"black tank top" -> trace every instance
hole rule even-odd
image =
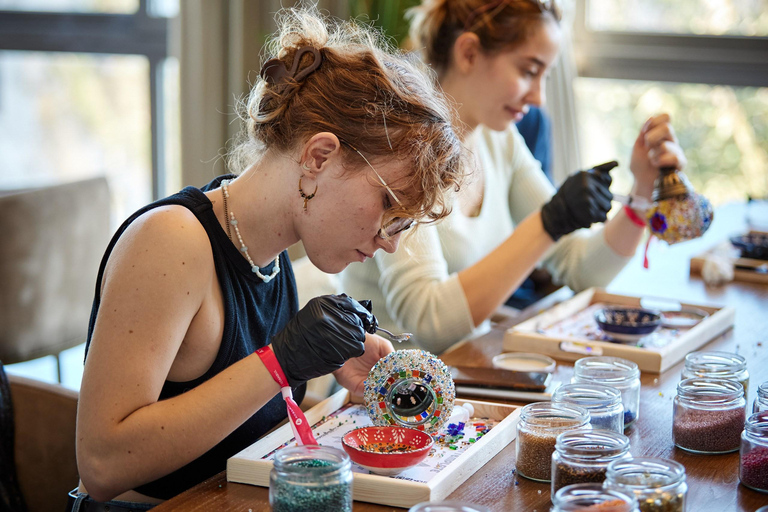
[[[99,306],[101,284],[106,263],[118,239],[134,220],[151,209],[168,205],[181,205],[192,211],[206,231],[210,240],[215,267],[222,293],[225,315],[221,346],[213,364],[201,377],[187,382],[165,381],[158,400],[174,397],[201,384],[269,342],[298,311],[298,301],[294,275],[286,250],[280,256],[280,272],[272,281],[265,283],[252,272],[249,264],[229,239],[213,212],[212,204],[202,192],[218,188],[221,180],[232,176],[220,176],[201,189],[188,187],[176,194],[148,205],[129,217],[118,230],[108,246],[99,270],[87,338],[86,355],[89,347]],[[286,407],[282,397],[278,394],[238,428],[202,456],[168,475],[136,488],[137,492],[159,499],[169,499],[225,469],[227,459],[253,443],[287,417]],[[304,397],[305,385],[293,390],[298,403]],[[261,270],[264,275],[272,272],[273,262]]]

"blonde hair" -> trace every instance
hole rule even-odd
[[[345,143],[341,145],[344,162],[356,169],[368,168],[353,147],[373,162],[378,158],[394,158],[408,165],[409,176],[392,189],[403,191],[407,199],[402,207],[396,205],[385,213],[385,221],[395,217],[436,220],[450,213],[450,190],[457,190],[463,177],[465,152],[452,126],[459,118],[436,87],[434,78],[423,64],[392,49],[380,32],[356,22],[345,22],[321,15],[314,5],[301,4],[298,8],[283,9],[276,14],[278,29],[265,46],[264,61],[277,57],[290,70],[298,49],[309,45],[319,51],[321,62],[318,68],[299,80],[288,78],[279,83],[259,77],[240,113],[245,125],[239,142],[229,154],[228,162],[231,172],[240,172],[255,162],[268,151],[289,151],[319,132],[332,132]],[[310,51],[300,57],[296,77],[315,61]]]
[[[478,0],[423,0],[421,5],[409,9],[406,15],[411,24],[409,33],[412,46],[421,50],[424,59],[429,62],[440,74],[449,68],[454,42],[464,32],[472,32],[476,34],[484,51],[488,53],[511,50],[525,41],[540,22],[547,20],[559,22],[561,14],[554,0],[504,0],[500,1]]]

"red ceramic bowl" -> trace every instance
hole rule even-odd
[[[426,432],[411,428],[399,426],[368,426],[355,428],[343,436],[342,440],[343,448],[349,456],[352,461],[364,467],[374,473],[382,475],[395,475],[421,462],[429,453],[434,443],[433,438]]]

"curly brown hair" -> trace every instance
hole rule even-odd
[[[412,22],[409,34],[412,46],[422,52],[424,59],[432,65],[439,73],[443,73],[448,67],[451,61],[452,49],[457,38],[464,32],[472,32],[476,34],[484,51],[488,53],[511,50],[525,41],[541,21],[548,20],[559,22],[561,18],[561,12],[553,0],[423,0],[421,5],[409,9],[405,16]]]
[[[290,70],[298,50],[308,45],[320,51],[321,65],[299,81],[288,77],[279,83],[259,77],[240,109],[245,128],[238,142],[228,156],[229,170],[237,173],[252,165],[268,151],[289,152],[318,132],[330,132],[352,145],[373,163],[378,159],[397,159],[407,166],[410,175],[391,188],[401,191],[405,199],[403,206],[395,205],[385,213],[385,222],[395,217],[406,217],[433,222],[451,213],[451,191],[458,189],[464,175],[465,151],[453,127],[458,120],[456,113],[437,88],[434,76],[416,57],[400,53],[391,47],[381,33],[370,27],[354,21],[346,22],[321,15],[315,6],[303,4],[298,7],[280,10],[276,16],[278,30],[266,44],[263,61],[278,57]],[[341,152],[350,172],[368,168],[361,156],[346,144],[341,144]],[[300,58],[296,76],[314,62],[313,54],[306,52]]]

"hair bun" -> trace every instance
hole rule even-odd
[[[264,64],[260,72],[260,76],[269,83],[278,86],[285,84],[289,80],[299,82],[318,68],[322,62],[322,56],[319,50],[312,46],[303,46],[296,51],[293,60],[293,65],[289,71],[284,62],[278,58],[271,59]],[[309,65],[300,71],[298,69],[302,56],[306,53],[312,53],[314,59]]]

